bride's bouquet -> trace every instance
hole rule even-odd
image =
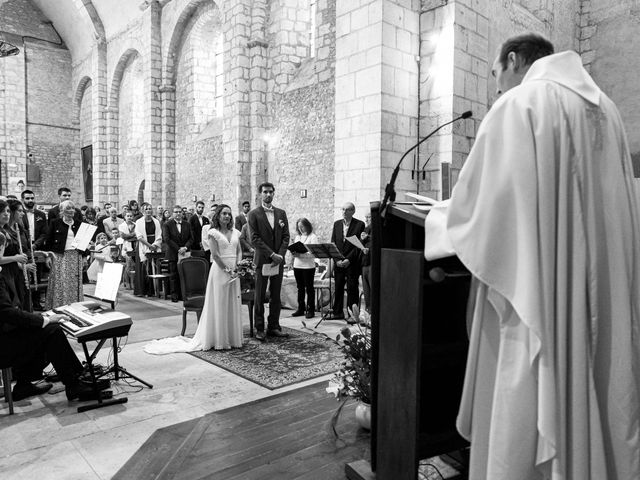
[[[231,272],[231,277],[229,283],[233,282],[236,278],[240,278],[241,284],[248,283],[252,282],[255,276],[256,270],[256,266],[251,259],[243,259],[238,262],[236,266]]]

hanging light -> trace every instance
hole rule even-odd
[[[2,33],[0,33],[0,57],[6,57],[10,56],[17,55],[20,51],[18,47],[12,44],[7,41]]]

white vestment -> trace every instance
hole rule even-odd
[[[636,187],[623,126],[615,105],[597,87],[574,52],[562,52],[535,61],[521,83],[498,99],[484,120],[452,195],[448,213],[448,232],[456,254],[474,276],[470,298],[470,346],[463,394],[457,424],[459,432],[471,442],[470,479],[507,480],[640,480],[639,320],[640,316],[640,225]]]

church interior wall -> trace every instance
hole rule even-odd
[[[80,103],[79,112],[80,144],[81,148],[92,144],[93,140],[92,136],[93,132],[92,117],[92,86],[90,80],[83,89]]]
[[[586,13],[582,30],[582,47],[586,52],[582,55],[589,61],[590,72],[597,84],[618,106],[626,130],[630,148],[634,162],[636,177],[640,177],[640,87],[635,72],[640,72],[640,37],[638,33],[640,26],[640,6],[636,0],[603,0],[598,2],[585,2]]]
[[[61,178],[69,178],[70,187],[82,195],[81,184],[78,180],[80,171],[80,156],[75,146],[78,142],[78,125],[73,120],[71,69],[71,56],[46,17],[27,0],[11,0],[0,5],[1,30],[18,36],[15,40],[21,50],[17,56],[4,59],[6,95],[12,98],[5,98],[6,106],[4,128],[7,141],[4,153],[0,151],[0,156],[3,160],[3,192],[15,190],[15,184],[19,179],[26,180],[27,155],[31,155],[32,161],[41,168],[41,181],[27,186],[36,192],[41,202],[53,202],[58,197],[51,186]]]

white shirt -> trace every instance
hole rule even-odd
[[[28,222],[31,241],[34,242],[35,240],[35,217],[33,212],[31,211],[26,211],[26,214]]]
[[[74,250],[76,249],[72,245],[75,239],[75,236],[71,226],[69,226],[65,245],[65,251],[70,250]]]
[[[310,269],[315,268],[315,259],[311,253],[307,252],[308,253],[300,254],[294,257],[293,266],[294,268],[303,269]],[[318,240],[315,233],[312,233],[308,235],[296,235],[294,243],[299,241],[304,244],[317,244]]]
[[[275,225],[274,208],[273,206],[268,207],[263,203],[262,205],[264,209],[267,219],[269,223],[272,228],[273,229]]]
[[[346,240],[348,230],[351,222],[348,223],[343,220],[343,236]]]

